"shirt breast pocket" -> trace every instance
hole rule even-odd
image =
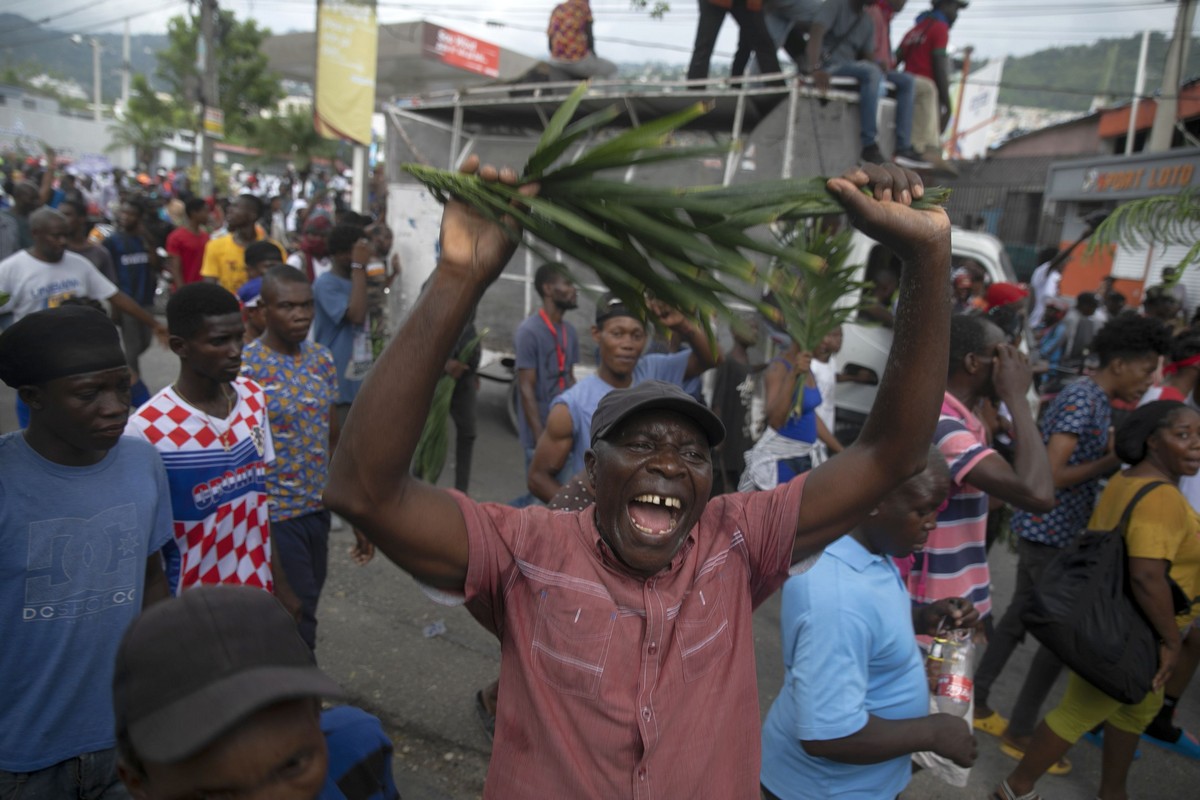
[[[728,655],[733,647],[723,588],[723,581],[718,577],[694,589],[681,604],[675,635],[682,662],[684,680],[690,682],[700,678]]]
[[[539,594],[538,616],[532,644],[534,668],[541,679],[563,693],[593,699],[598,692],[617,615],[616,608],[611,602],[591,595],[564,589],[542,589]]]

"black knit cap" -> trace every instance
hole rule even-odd
[[[175,763],[195,754],[252,714],[281,701],[309,697],[341,698],[342,689],[316,666],[313,655],[298,633],[294,620],[273,595],[263,589],[246,586],[208,585],[185,590],[181,596],[152,605],[128,628],[118,651],[112,691],[117,731],[125,731],[139,758],[155,763]]]
[[[43,384],[59,378],[123,367],[126,363],[116,327],[104,313],[93,308],[77,305],[65,305],[31,313],[7,328],[0,336],[0,380],[12,388]]]
[[[709,408],[695,400],[677,385],[652,379],[624,389],[616,389],[608,393],[599,403],[593,415],[591,425],[591,441],[592,445],[616,429],[620,422],[634,414],[660,409],[674,411],[690,418],[705,434],[711,447],[722,443],[726,433],[723,423]]]

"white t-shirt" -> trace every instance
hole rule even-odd
[[[1034,302],[1029,321],[1030,327],[1035,328],[1040,324],[1044,311],[1047,298],[1057,296],[1062,275],[1060,271],[1050,269],[1050,262],[1046,262],[1035,269],[1031,277],[1030,284],[1034,292]]]
[[[838,369],[836,356],[831,356],[827,362],[822,362],[815,358],[811,362],[810,368],[813,375],[816,386],[820,392],[822,401],[815,411],[816,415],[822,420],[829,431],[835,431],[835,397]]]
[[[314,258],[312,262],[313,274],[312,279],[314,283],[320,277],[331,270],[332,266],[331,260],[327,257],[321,258]],[[297,251],[289,256],[286,263],[298,269],[302,272],[306,272],[305,265],[305,258],[304,253]]]
[[[22,249],[0,262],[0,314],[12,314],[14,322],[33,312],[61,305],[63,301],[73,298],[106,300],[118,293],[118,288],[110,281],[86,258],[67,250],[58,263],[45,262]]]

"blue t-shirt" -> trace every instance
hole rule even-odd
[[[149,306],[153,304],[157,281],[149,262],[149,254],[142,238],[118,231],[103,241],[103,245],[112,258],[118,287],[140,305]]]
[[[535,373],[535,394],[540,422],[544,425],[548,415],[551,401],[568,387],[566,381],[573,367],[579,360],[579,345],[577,332],[571,324],[563,320],[553,334],[540,314],[534,314],[522,322],[515,334],[516,370],[533,369]],[[526,448],[536,447],[522,407],[519,407],[517,416],[521,443]],[[562,373],[560,376],[558,355],[561,350],[564,359]]]
[[[19,773],[39,770],[81,754],[114,747],[115,741],[111,691],[116,652],[124,631],[141,610],[146,560],[172,538],[171,503],[166,474],[159,453],[149,444],[125,437],[97,464],[85,467],[69,467],[49,462],[29,447],[20,431],[0,436],[0,687],[0,770]]]
[[[392,774],[393,746],[378,718],[354,706],[338,706],[322,712],[320,718],[321,730],[325,737],[328,753],[328,769],[326,779],[317,800],[398,800],[399,794]]]
[[[369,354],[369,334],[366,324],[355,325],[344,318],[350,302],[352,284],[350,279],[329,272],[320,276],[314,284],[315,313],[313,327],[313,340],[328,348],[332,353],[337,373],[338,388],[335,403],[340,404],[351,404],[360,389],[369,362],[364,362],[364,347]],[[359,350],[356,358],[356,338]]]
[[[584,455],[591,445],[590,427],[592,417],[601,399],[615,388],[595,374],[582,380],[552,401],[551,407],[561,404],[566,405],[571,415],[573,431],[573,446],[563,471],[573,477],[584,468]],[[685,350],[674,354],[654,354],[642,356],[634,368],[631,386],[649,380],[659,380],[680,385],[686,372],[690,351]]]
[[[1068,459],[1068,465],[1079,465],[1100,459],[1106,455],[1112,416],[1111,403],[1106,393],[1089,376],[1068,386],[1055,398],[1042,421],[1043,440],[1048,444],[1053,434],[1060,433],[1078,436],[1076,447]],[[1100,477],[1076,485],[1055,489],[1055,507],[1049,512],[1040,515],[1015,508],[1011,523],[1012,530],[1020,536],[1033,542],[1061,548],[1067,546],[1077,534],[1085,530],[1100,491]]]
[[[799,741],[844,738],[864,728],[870,715],[889,720],[919,719],[928,715],[929,693],[921,657],[914,635],[909,599],[892,559],[870,553],[852,537],[846,535],[827,547],[819,561],[806,573],[789,579],[783,588],[781,618],[785,682],[763,725],[761,783],[782,800],[838,800],[894,798],[907,786],[912,772],[908,754],[877,764],[861,765],[840,763],[806,754]]]

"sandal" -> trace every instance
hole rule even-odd
[[[982,718],[976,717],[973,721],[973,726],[975,729],[999,738],[1006,732],[1008,725],[1008,720],[1003,717],[997,712],[993,710],[990,715]]]
[[[1016,795],[1005,780],[1000,785],[989,797],[989,800],[1041,800],[1041,797],[1034,790],[1024,795]]]
[[[494,740],[494,735],[496,720],[495,716],[487,710],[486,706],[483,699],[482,690],[478,690],[475,695],[474,702],[476,714],[481,726],[490,742]]]
[[[1013,759],[1019,761],[1023,759],[1025,754],[1024,750],[1009,740],[1005,739],[1001,741],[1000,748],[1001,752]],[[1068,775],[1072,770],[1072,763],[1064,757],[1059,760],[1047,770],[1047,774],[1058,776]]]

